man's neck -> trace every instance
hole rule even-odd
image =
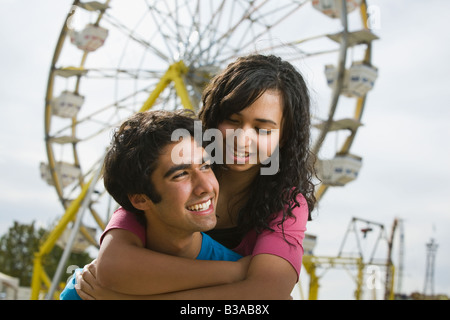
[[[175,256],[195,259],[200,252],[202,243],[202,234],[199,232],[195,232],[189,235],[175,235],[165,231],[159,232],[147,224],[147,245],[146,247],[151,250],[158,252]]]

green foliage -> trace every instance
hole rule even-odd
[[[20,279],[20,286],[30,286],[33,270],[33,264],[34,254],[39,251],[40,246],[45,240],[49,233],[48,231],[42,228],[37,228],[34,221],[30,224],[24,224],[14,221],[13,225],[6,234],[0,237],[0,271],[6,274]],[[55,246],[51,252],[42,261],[44,269],[51,279],[56,271],[56,270],[63,251],[60,247]],[[76,265],[82,267],[93,260],[88,253],[72,253],[68,259],[66,268],[71,265]],[[62,274],[61,281],[65,282],[70,275],[68,274]]]

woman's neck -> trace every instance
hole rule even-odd
[[[223,191],[234,195],[246,192],[256,177],[259,173],[259,167],[256,166],[250,169],[245,171],[241,171],[231,170],[225,167],[220,166],[217,171],[217,178],[219,182],[221,192]]]
[[[251,185],[255,178],[259,172],[259,168],[255,167],[247,171],[236,171],[225,168],[219,168],[216,172],[220,187],[219,199],[216,213],[218,218],[216,228],[226,228],[235,227],[237,222],[239,211],[244,207],[248,200]]]

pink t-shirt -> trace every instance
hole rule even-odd
[[[102,242],[104,237],[107,232],[113,229],[122,229],[127,230],[133,233],[138,236],[142,243],[145,248],[146,244],[146,233],[145,226],[138,222],[134,214],[134,213],[127,211],[121,207],[115,211],[102,234],[100,238],[100,245]]]
[[[302,244],[305,236],[306,226],[308,219],[308,208],[306,200],[300,193],[297,197],[300,207],[296,207],[293,211],[295,218],[287,218],[282,225],[277,225],[283,219],[283,211],[281,210],[277,213],[274,219],[269,223],[269,227],[275,231],[265,230],[258,234],[253,230],[249,231],[244,237],[241,242],[233,251],[245,256],[250,255],[254,256],[260,254],[270,254],[278,256],[288,261],[293,266],[297,273],[297,280],[300,273],[302,259],[304,252]]]
[[[305,198],[300,193],[296,200],[300,203],[300,207],[296,207],[293,211],[295,218],[287,218],[282,225],[277,226],[283,216],[282,210],[276,214],[274,219],[270,222],[269,227],[274,230],[273,232],[269,230],[265,230],[259,234],[253,230],[246,234],[239,245],[232,250],[244,256],[252,255],[252,257],[259,254],[270,254],[278,256],[288,261],[297,272],[297,280],[300,273],[302,258],[304,252],[302,244],[305,234],[308,217],[308,207]],[[146,245],[146,236],[145,227],[137,221],[133,213],[129,212],[120,207],[113,215],[102,235],[99,242],[101,242],[106,232],[112,229],[124,229],[134,233],[140,238],[144,246]]]

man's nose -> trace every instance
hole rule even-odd
[[[195,174],[194,183],[194,193],[199,196],[206,193],[214,193],[214,178],[215,180],[214,174],[211,173],[211,174],[203,172],[198,172]]]

